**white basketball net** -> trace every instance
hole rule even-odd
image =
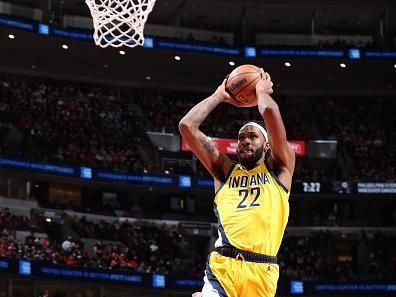
[[[144,44],[144,39],[143,30],[149,14],[152,10],[156,0],[85,0],[91,12],[93,19],[95,44],[104,48],[109,46],[116,47],[126,46],[133,47]]]

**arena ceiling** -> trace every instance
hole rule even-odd
[[[228,63],[232,60],[238,65],[249,63],[263,66],[272,75],[277,91],[283,93],[311,95],[328,93],[375,94],[396,94],[395,76],[396,72],[395,60],[343,61],[336,59],[300,59],[264,58],[248,59],[240,57],[179,52],[164,50],[126,49],[126,55],[121,56],[116,49],[101,49],[88,42],[76,41],[36,35],[31,33],[0,27],[0,52],[2,59],[0,70],[3,74],[14,73],[74,80],[102,82],[107,84],[125,86],[143,86],[208,91],[213,89],[232,68]],[[237,33],[277,32],[282,33],[309,33],[312,19],[314,17],[317,30],[341,33],[357,33],[371,34],[379,29],[379,21],[382,17],[389,30],[396,33],[396,1],[392,0],[256,0],[158,0],[149,19],[149,23],[210,29]],[[48,11],[49,4],[58,13],[89,16],[88,8],[83,0],[14,0],[8,2]],[[65,51],[60,46],[67,41],[70,49]],[[13,41],[6,37],[11,33],[17,36]],[[173,58],[177,54],[183,58],[178,63]],[[284,67],[286,61],[291,63],[293,67]],[[340,63],[347,63],[347,68],[340,68]]]
[[[395,61],[389,60],[375,60],[343,61],[337,58],[327,59],[320,59],[248,58],[209,54],[201,54],[160,49],[145,49],[141,48],[125,49],[126,55],[120,55],[117,49],[112,48],[104,49],[95,46],[93,42],[68,40],[31,33],[0,26],[0,56],[2,57],[0,65],[0,77],[6,77],[14,74],[62,79],[66,80],[91,82],[128,87],[149,87],[211,92],[235,66],[231,66],[227,63],[232,60],[238,65],[250,63],[261,66],[271,74],[277,94],[287,94],[311,96],[330,94],[383,95],[396,94],[396,70]],[[68,50],[61,49],[65,42],[69,46]],[[174,55],[180,55],[181,61],[174,60]],[[291,67],[285,67],[285,61],[291,62]],[[347,67],[342,69],[339,63],[345,63]],[[14,34],[14,39],[7,38],[9,34]]]
[[[396,1],[388,0],[275,0],[171,0],[157,0],[155,7],[149,18],[149,23],[153,24],[178,25],[195,28],[207,28],[214,30],[251,34],[260,32],[269,33],[311,33],[312,18],[315,20],[315,31],[320,32],[332,32],[352,34],[370,34],[379,29],[379,20],[383,18],[385,28],[392,32],[396,32]],[[47,12],[50,3],[52,9],[58,14],[70,14],[88,16],[89,12],[84,0],[14,0],[6,2],[42,9]]]

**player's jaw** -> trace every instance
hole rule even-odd
[[[245,168],[250,169],[256,166],[261,159],[262,159],[264,150],[264,146],[259,147],[255,149],[251,146],[240,146],[237,151],[237,155],[239,163],[241,163]]]

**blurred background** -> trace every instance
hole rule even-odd
[[[178,121],[193,105],[210,95],[232,69],[243,64],[255,64],[270,72],[274,85],[274,96],[280,107],[288,136],[297,156],[290,203],[290,218],[279,255],[281,271],[277,296],[396,296],[396,122],[396,4],[391,1],[314,1],[158,0],[145,28],[145,45],[138,48],[99,48],[93,44],[90,11],[82,0],[17,0],[0,2],[0,297],[44,296],[59,297],[188,296],[201,288],[206,259],[217,237],[216,220],[213,213],[213,181],[179,136]],[[261,118],[256,108],[237,109],[229,105],[221,105],[212,113],[201,129],[216,142],[219,149],[235,158],[236,132],[245,121]]]

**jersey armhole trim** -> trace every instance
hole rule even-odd
[[[271,175],[273,178],[277,183],[286,193],[287,194],[289,194],[289,190],[282,184],[276,175],[270,168],[267,162],[265,161],[264,160],[264,164],[268,171]]]
[[[223,187],[227,182],[236,165],[234,162],[227,173],[226,178],[225,176],[225,181],[221,187],[215,192],[215,197],[217,194]],[[216,200],[216,197],[215,198]]]

